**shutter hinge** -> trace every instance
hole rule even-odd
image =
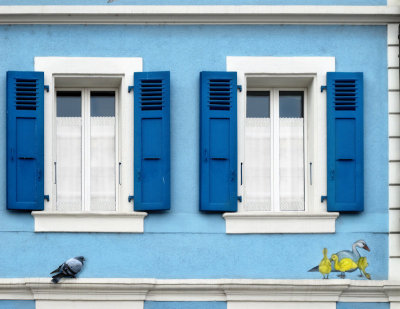
[[[128,202],[132,202],[130,201],[134,200],[134,196],[133,195],[129,195],[128,198]]]
[[[327,86],[321,86],[321,92],[324,92],[322,91],[327,90]]]
[[[321,202],[322,204],[325,199],[327,202],[327,196],[321,196]]]
[[[49,85],[44,85],[44,90],[46,90],[46,92],[49,92]]]
[[[242,92],[242,85],[237,85],[237,90],[238,88],[239,92]]]
[[[134,86],[132,85],[133,86],[128,86],[128,93],[131,93],[129,92],[134,91]]]
[[[242,202],[242,196],[237,196],[237,200],[240,202]]]
[[[49,195],[44,195],[44,200],[47,200],[49,203],[50,197],[49,199]]]

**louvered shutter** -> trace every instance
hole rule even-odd
[[[363,73],[354,73],[328,72],[327,77],[327,135],[328,139],[327,160],[328,211],[340,211],[344,212],[355,211],[363,211],[364,205],[363,164]]]
[[[20,210],[44,210],[44,181],[43,177],[44,165],[44,76],[43,72],[23,72],[9,71],[7,74],[7,209]]]
[[[237,211],[237,76],[236,72],[200,72],[200,114],[201,112],[200,127],[200,210],[205,211],[214,211],[218,212]]]
[[[134,207],[136,211],[166,210],[170,209],[170,72],[138,72],[134,74],[134,182]]]

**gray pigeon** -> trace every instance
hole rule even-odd
[[[54,283],[58,283],[61,278],[65,277],[76,278],[76,276],[81,270],[84,263],[85,259],[82,255],[77,257],[71,258],[67,260],[67,261],[63,263],[56,269],[49,274],[59,273],[52,277],[52,282]]]

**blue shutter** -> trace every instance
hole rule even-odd
[[[330,72],[327,75],[327,135],[328,139],[327,160],[328,211],[339,211],[343,212],[356,211],[363,211],[364,205],[363,164],[363,73],[352,73]]]
[[[205,211],[215,211],[220,212],[233,211],[237,211],[237,72],[200,72],[200,127],[200,210]]]
[[[138,72],[134,74],[134,187],[134,207],[136,211],[166,210],[170,209],[170,72]]]
[[[9,71],[7,74],[7,209],[18,210],[44,210],[44,181],[43,177],[44,167],[44,76],[43,72],[13,72]]]

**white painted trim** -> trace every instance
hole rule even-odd
[[[294,215],[287,211],[287,214],[275,215],[270,212],[258,213],[259,219],[250,214],[244,216],[240,215],[243,210],[241,204],[237,214],[225,214],[226,226],[227,233],[275,233],[311,233],[315,232],[328,233],[335,233],[335,221],[338,213],[327,214],[326,203],[321,203],[321,196],[327,193],[326,154],[327,143],[326,138],[326,93],[319,90],[326,84],[326,72],[335,72],[335,57],[234,57],[229,55],[226,59],[227,71],[237,72],[238,85],[242,85],[242,92],[238,92],[238,170],[240,170],[240,162],[245,162],[244,151],[244,128],[243,119],[248,77],[259,77],[271,79],[279,79],[284,87],[286,80],[293,84],[297,79],[299,84],[307,86],[308,113],[307,152],[307,161],[312,163],[312,172],[313,184],[310,185],[306,176],[307,203],[304,212]],[[242,197],[245,204],[244,186],[238,185],[238,195]],[[305,175],[309,174],[308,168]]]
[[[331,213],[316,213],[294,212],[255,212],[250,212],[226,213],[223,216],[226,222],[226,233],[231,234],[256,233],[260,234],[261,233],[335,233],[335,222],[339,214],[335,212]]]
[[[96,5],[91,6],[67,5],[46,6],[42,5],[32,6],[20,5],[16,6],[1,6],[0,15],[0,24],[383,24],[399,22],[400,7],[396,6],[326,6],[296,5],[177,5],[124,5],[118,6]]]
[[[127,233],[143,233],[144,229],[144,218],[148,214],[144,212],[132,212],[128,213],[114,212],[72,212],[68,213],[62,212],[32,211],[35,222],[35,232],[104,232]]]
[[[91,278],[65,279],[56,285],[50,282],[51,278],[1,278],[0,283],[0,299],[33,299],[37,300],[84,301],[92,300],[103,301],[215,301],[242,302],[369,302],[377,302],[400,301],[400,281],[390,281],[335,279],[324,280],[320,279],[313,280],[305,279],[301,280],[285,279],[172,279],[132,278]]]
[[[55,309],[53,308],[62,309],[113,309],[144,309],[144,301],[95,301],[97,300],[91,301],[69,301],[37,300],[35,308],[38,309]]]
[[[127,92],[128,86],[133,85],[133,72],[142,72],[142,58],[136,57],[125,58],[103,57],[34,57],[34,71],[44,71],[44,84],[49,86],[50,91],[44,93],[45,110],[44,139],[44,149],[45,181],[44,188],[45,194],[50,196],[50,201],[45,202],[45,212],[33,212],[35,220],[35,231],[74,232],[129,232],[136,233],[143,232],[143,221],[146,213],[133,213],[133,204],[128,202],[128,196],[133,194],[134,187],[133,178],[133,129],[134,125],[133,108],[133,94]],[[74,214],[56,213],[56,187],[54,183],[54,162],[53,131],[54,125],[51,120],[55,112],[55,84],[58,83],[57,87],[64,87],[59,81],[68,81],[82,81],[94,85],[98,82],[112,81],[119,86],[118,97],[119,107],[119,159],[121,163],[121,184],[116,192],[119,196],[115,214],[108,212],[104,216],[101,212]]]
[[[389,203],[388,207],[389,215],[389,279],[394,280],[400,280],[400,246],[399,239],[400,235],[398,233],[400,228],[399,221],[400,223],[399,198],[399,190],[400,178],[398,174],[400,170],[400,164],[398,161],[400,157],[399,146],[399,142],[400,130],[398,129],[400,122],[399,107],[399,60],[398,56],[399,50],[398,46],[399,42],[398,33],[400,24],[389,24],[387,28],[387,41],[388,45],[387,49],[388,69],[388,113],[389,157],[388,169],[389,181]],[[398,306],[393,308],[400,308],[400,303]],[[392,209],[397,207],[397,211]],[[400,301],[399,296],[396,301]]]

